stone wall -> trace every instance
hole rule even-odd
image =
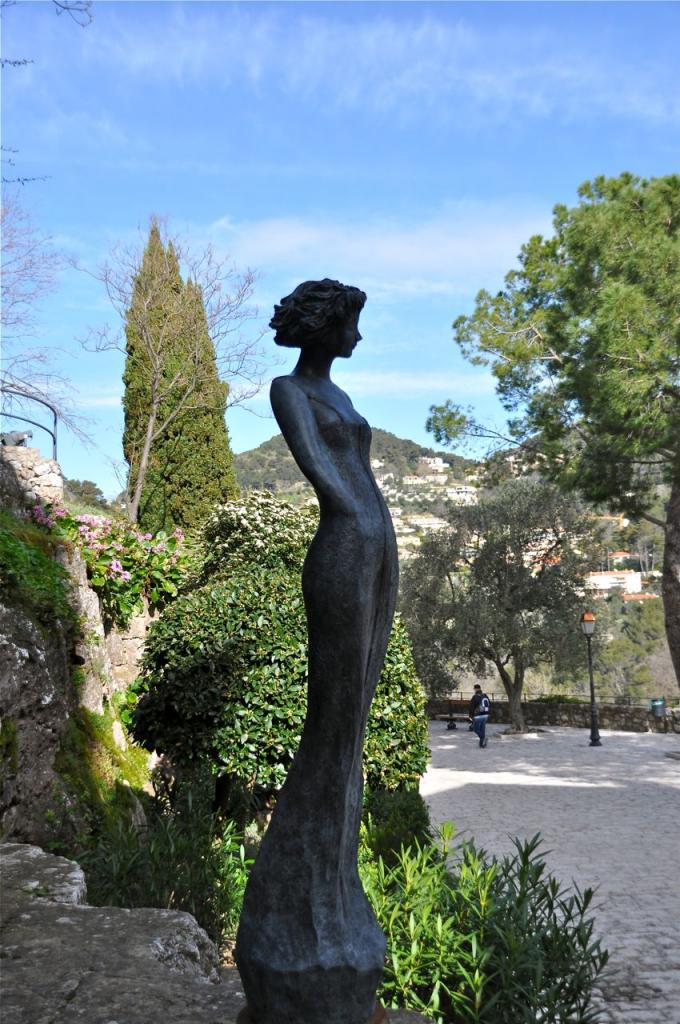
[[[30,447],[0,445],[0,504],[16,510],[29,507],[39,500],[45,503],[63,502],[63,477],[58,462],[43,457],[39,449]]]
[[[71,678],[70,642],[58,625],[48,630],[41,627],[22,608],[10,606],[3,601],[0,605],[0,816],[3,838],[29,836],[36,842],[48,842],[52,836],[49,816],[58,814],[64,791],[54,765],[67,722],[74,712],[77,700]]]
[[[105,636],[105,646],[116,690],[127,689],[138,675],[146,632],[153,619],[145,600],[144,610],[137,615],[133,616],[128,626],[116,628]]]
[[[561,704],[536,701],[528,701],[522,703],[526,724],[532,727],[553,726],[566,726],[586,729],[590,727],[590,705],[586,703],[580,704],[565,703]],[[644,707],[636,706],[603,704],[598,707],[600,728],[634,732],[645,732],[649,731],[664,732],[668,726],[664,719],[656,718]],[[429,700],[427,707],[429,717],[434,718],[449,713],[450,708],[457,714],[466,714],[470,705],[468,701]],[[506,701],[493,701],[491,721],[494,724],[509,724],[509,709]]]
[[[70,603],[80,617],[81,627],[75,643],[74,661],[81,667],[83,677],[79,692],[79,703],[88,710],[101,714],[103,710],[104,700],[108,700],[115,691],[120,688],[113,672],[108,653],[98,597],[88,584],[86,566],[78,550],[69,545],[62,545],[57,550],[56,559],[69,573],[71,588]]]
[[[143,611],[133,617],[127,627],[111,629],[108,633],[104,629],[98,597],[88,584],[85,564],[80,554],[76,549],[64,546],[58,550],[57,559],[69,573],[71,580],[71,603],[78,613],[83,623],[81,633],[76,642],[76,661],[83,669],[84,681],[80,691],[80,704],[90,710],[100,714],[103,709],[103,702],[111,697],[114,692],[128,688],[138,674],[146,631],[153,617],[150,613],[146,601]]]
[[[105,699],[117,690],[127,688],[137,675],[145,633],[151,618],[147,608],[132,619],[128,627],[105,634],[97,595],[88,587],[85,564],[76,550],[65,545],[57,551],[57,559],[69,572],[72,582],[72,604],[83,620],[82,635],[76,643],[76,660],[83,668],[85,679],[81,692],[81,705],[100,714]],[[20,514],[39,501],[46,503],[63,502],[64,482],[60,466],[53,460],[44,458],[39,450],[31,447],[1,445],[0,450],[0,505]]]

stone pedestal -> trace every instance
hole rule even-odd
[[[9,446],[1,445],[0,450],[0,503],[16,510],[33,506],[36,502],[50,503],[63,502],[63,477],[59,464],[54,460],[44,458],[39,449],[21,446]]]

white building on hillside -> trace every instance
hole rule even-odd
[[[446,488],[446,497],[455,504],[462,505],[472,505],[477,503],[477,488],[467,485],[457,485]]]
[[[639,571],[631,570],[611,570],[587,573],[586,578],[586,588],[596,593],[607,594],[617,590],[626,593],[639,593],[642,589],[642,575]]]
[[[440,474],[445,473],[448,469],[447,465],[441,457],[420,457],[418,461],[420,465],[434,471],[435,473]]]
[[[419,530],[426,531],[436,531],[444,528],[448,525],[445,520],[430,514],[409,514],[408,519],[409,524]]]

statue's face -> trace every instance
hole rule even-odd
[[[358,330],[358,322],[361,311],[353,311],[347,317],[336,326],[331,340],[329,346],[335,355],[342,358],[349,358],[352,354],[357,344],[362,338]]]

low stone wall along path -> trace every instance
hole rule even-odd
[[[606,1024],[680,1024],[680,886],[678,870],[680,851],[680,735],[602,731],[602,747],[590,748],[588,730],[561,728],[520,736],[501,736],[501,727],[488,727],[489,747],[480,749],[473,734],[464,729],[448,732],[443,722],[430,725],[432,760],[420,788],[430,807],[433,824],[451,820],[461,834],[470,836],[490,853],[500,855],[513,851],[512,837],[529,838],[540,831],[549,868],[562,882],[597,888],[594,913],[597,933],[611,953],[610,965],[596,995]]]

